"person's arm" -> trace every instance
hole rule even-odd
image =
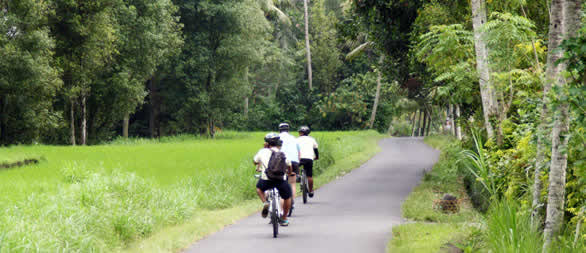
[[[262,171],[260,169],[260,153],[262,150],[261,148],[261,151],[260,151],[255,155],[253,159],[253,163],[256,167],[256,171],[258,172]]]
[[[315,140],[316,139],[313,139],[314,145],[313,144],[313,148],[315,155],[315,159],[313,160],[318,160],[319,158],[318,144],[317,143]]]

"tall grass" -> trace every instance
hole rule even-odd
[[[541,252],[543,243],[542,235],[538,227],[532,225],[531,218],[531,211],[520,206],[517,201],[510,201],[504,200],[493,203],[487,217],[487,226],[486,235],[488,246],[492,252],[516,253],[525,252],[532,253],[537,252]]]
[[[15,169],[0,171],[0,191],[6,194],[0,195],[0,251],[17,252],[48,251],[54,252],[71,251],[92,252],[112,251],[124,248],[132,241],[146,237],[166,226],[180,223],[193,216],[198,209],[215,210],[229,207],[255,197],[252,157],[261,146],[264,133],[235,133],[215,140],[184,136],[156,141],[136,140],[114,144],[86,147],[20,146],[0,150],[0,154],[36,153],[48,158],[39,164]],[[358,152],[379,135],[374,132],[334,132],[314,134],[320,143],[320,155],[319,170],[325,171],[350,152]]]

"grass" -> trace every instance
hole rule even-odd
[[[449,251],[449,244],[459,248],[468,248],[473,252],[477,246],[466,243],[467,239],[475,235],[480,225],[481,215],[474,208],[469,200],[461,177],[458,176],[458,155],[462,149],[451,137],[441,136],[432,136],[424,138],[427,144],[442,151],[439,160],[430,171],[426,173],[422,181],[410,194],[402,205],[403,216],[413,222],[393,227],[393,237],[387,248],[387,252],[432,252]],[[450,194],[462,200],[459,212],[455,213],[445,213],[432,207],[435,200],[440,200],[446,194]]]
[[[418,223],[420,222],[401,225],[393,229],[393,239],[388,243],[386,252],[390,253],[435,252],[447,251],[451,247],[460,247],[462,238],[466,238],[478,230],[475,227],[457,223]]]
[[[420,184],[412,192],[407,198],[402,206],[403,216],[414,221],[437,222],[464,222],[478,219],[479,213],[474,209],[469,200],[463,183],[457,172],[457,162],[458,158],[455,154],[459,153],[460,147],[456,145],[448,145],[450,139],[444,136],[432,136],[425,139],[426,143],[430,144],[433,148],[438,148],[442,150],[439,161],[434,165],[433,169],[426,174]],[[448,214],[437,210],[433,208],[434,200],[442,199],[445,194],[449,194],[463,200],[460,207],[460,211],[455,214]]]
[[[112,143],[89,147],[37,146],[18,146],[0,149],[0,157],[13,157],[24,154],[33,154],[44,157],[40,164],[0,171],[0,191],[11,193],[0,195],[0,249],[19,252],[44,250],[53,251],[145,251],[158,252],[164,249],[171,251],[184,247],[196,239],[234,221],[235,217],[240,217],[257,209],[246,200],[255,199],[253,171],[250,159],[261,146],[264,133],[244,133],[228,132],[213,140],[190,136],[181,136],[154,141],[141,139],[117,140]],[[363,162],[377,151],[376,141],[382,136],[374,132],[326,132],[313,134],[320,143],[320,160],[316,165],[316,184],[320,185]]]

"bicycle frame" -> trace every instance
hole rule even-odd
[[[265,191],[265,195],[269,201],[269,213],[272,213],[274,209],[273,201],[275,203],[276,203],[278,217],[281,217],[283,212],[280,202],[280,196],[277,189],[276,188],[272,188],[272,189]]]

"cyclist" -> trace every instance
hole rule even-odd
[[[297,139],[300,149],[300,166],[302,166],[306,174],[308,180],[309,190],[308,194],[312,199],[314,195],[313,188],[313,161],[319,159],[318,143],[316,142],[314,138],[309,136],[310,130],[309,126],[303,126],[299,128],[299,136]]]
[[[292,172],[293,173],[289,174],[288,181],[291,187],[292,191],[292,202],[295,197],[296,189],[296,175],[299,174],[299,155],[300,149],[295,137],[289,133],[290,125],[287,123],[279,123],[279,132],[280,132],[279,136],[283,143],[282,146],[281,151],[284,152],[287,159],[291,161]],[[291,210],[295,209],[294,208],[294,203],[292,203]]]
[[[261,200],[264,204],[261,215],[264,219],[268,216],[269,203],[266,198],[265,191],[276,187],[279,192],[280,197],[284,200],[283,207],[284,212],[279,224],[282,226],[288,226],[289,222],[287,219],[287,215],[291,206],[291,188],[286,180],[286,176],[285,174],[282,180],[272,180],[268,178],[265,171],[267,168],[273,152],[280,152],[282,141],[277,133],[268,133],[265,137],[265,147],[259,150],[253,159],[253,163],[257,166],[257,171],[261,172],[261,176],[256,185],[256,191]],[[291,163],[289,159],[285,159],[288,166],[288,173],[291,173]]]

